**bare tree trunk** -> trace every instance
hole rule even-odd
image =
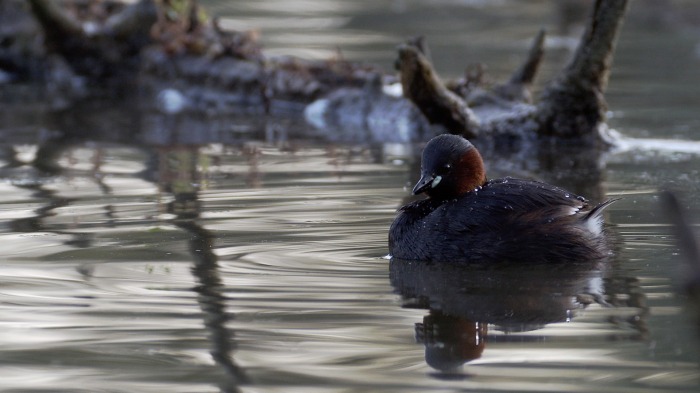
[[[603,95],[610,71],[617,37],[628,5],[628,0],[597,0],[578,48],[573,58],[562,74],[543,91],[537,110],[537,118],[540,123],[540,134],[567,137],[574,137],[586,135],[597,129],[598,125],[604,122],[607,106]]]

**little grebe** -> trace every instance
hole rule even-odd
[[[593,207],[582,197],[542,182],[510,178],[487,180],[482,159],[476,148],[468,141],[460,136],[444,134],[430,140],[423,151],[420,179],[413,189],[413,195],[425,193],[429,198],[405,205],[401,208],[389,231],[389,250],[393,258],[442,262],[472,261],[476,262],[519,261],[537,262],[580,261],[602,259],[610,254],[603,226],[602,210],[616,200],[610,200]]]

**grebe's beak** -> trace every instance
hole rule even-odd
[[[426,191],[431,188],[435,188],[439,184],[442,179],[442,176],[437,176],[430,174],[423,174],[419,181],[417,182],[412,191],[413,195],[418,195]]]

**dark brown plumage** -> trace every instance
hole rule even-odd
[[[557,187],[536,181],[508,178],[487,181],[481,157],[475,147],[461,136],[441,135],[429,141],[423,153],[421,177],[414,189],[415,194],[426,193],[430,198],[409,204],[401,208],[389,231],[389,249],[393,258],[446,262],[471,262],[516,261],[539,262],[579,261],[605,258],[610,252],[604,231],[601,213],[614,199],[593,207],[584,198]]]

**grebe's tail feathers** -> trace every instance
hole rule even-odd
[[[613,198],[597,205],[581,218],[581,222],[586,226],[589,231],[597,235],[602,234],[604,220],[602,216],[602,211],[613,203],[620,200],[622,198]]]

